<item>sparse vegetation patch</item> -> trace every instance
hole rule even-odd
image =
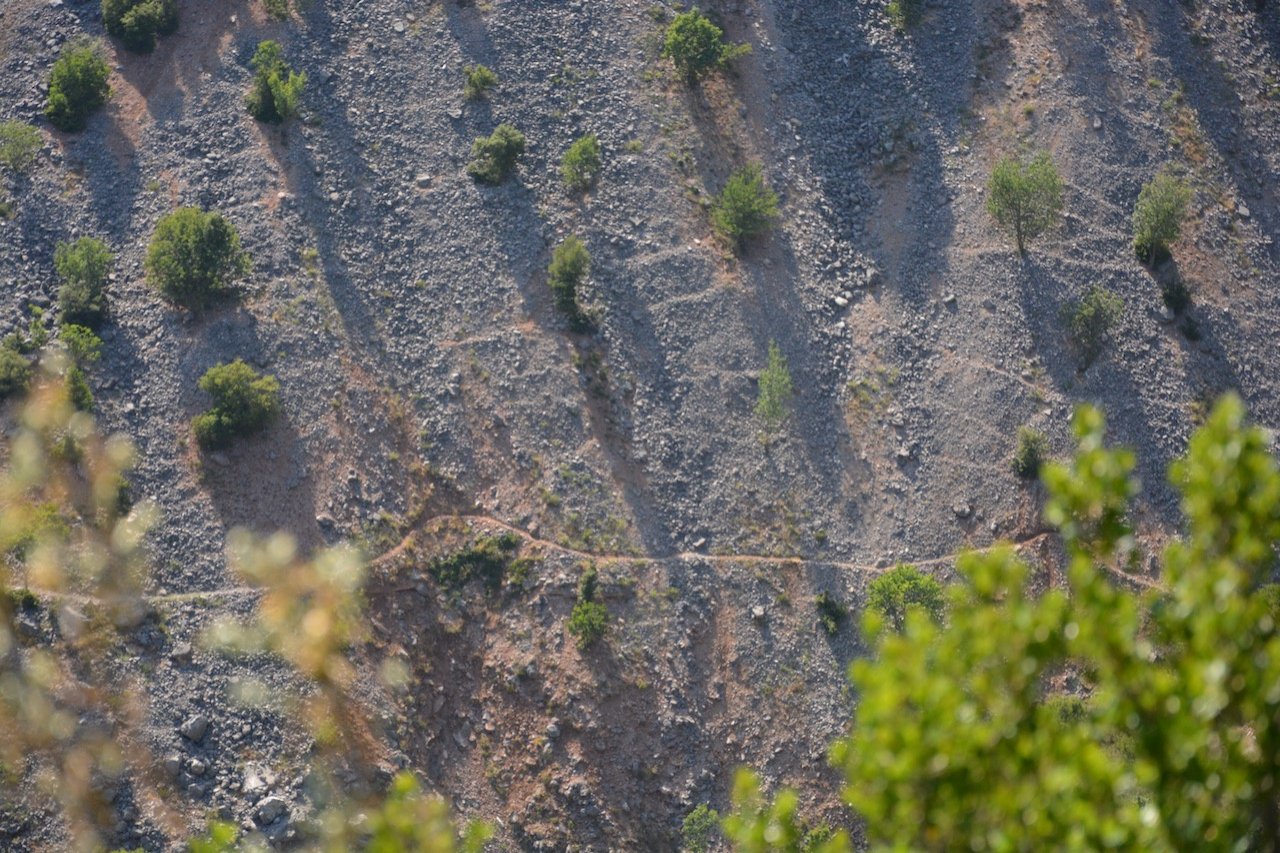
[[[34,127],[22,121],[12,120],[0,123],[0,165],[12,172],[20,174],[26,172],[33,163],[42,143],[39,131]]]
[[[279,124],[297,114],[301,96],[307,80],[306,74],[293,71],[284,60],[282,48],[278,42],[268,40],[259,43],[251,62],[255,75],[253,86],[246,98],[246,106],[250,114],[259,121]]]
[[[576,140],[565,153],[561,162],[561,176],[565,186],[571,190],[581,192],[589,188],[597,178],[601,169],[600,149],[596,134],[588,133]]]
[[[464,67],[464,98],[469,101],[479,99],[485,96],[490,89],[497,85],[499,81],[496,73],[486,66],[478,64]]]
[[[1182,222],[1185,218],[1193,195],[1191,188],[1183,179],[1168,169],[1164,169],[1142,187],[1133,214],[1133,238],[1135,252],[1141,262],[1154,265],[1168,257],[1169,247],[1180,235]]]
[[[104,25],[109,34],[120,39],[125,48],[136,53],[150,53],[156,46],[157,37],[171,34],[176,31],[179,21],[176,0],[102,0],[102,13]]]
[[[1088,367],[1099,356],[1113,329],[1123,315],[1124,303],[1118,295],[1099,285],[1094,285],[1077,301],[1068,306],[1066,316],[1068,331],[1072,344],[1079,354],[1083,366]]]
[[[212,398],[213,406],[207,411],[196,417],[193,424],[196,437],[202,448],[210,450],[226,447],[237,438],[261,431],[277,417],[280,411],[279,384],[274,376],[259,374],[238,358],[233,362],[212,367],[199,380],[199,388]]]
[[[51,72],[45,116],[57,128],[65,132],[79,132],[85,128],[89,116],[106,103],[110,93],[108,82],[110,68],[98,47],[90,42],[81,41],[66,49],[55,63]]]
[[[482,137],[474,140],[471,152],[471,160],[467,165],[467,172],[478,181],[489,184],[498,184],[505,180],[514,170],[520,157],[525,150],[526,142],[524,135],[510,124],[503,123],[498,126],[489,137]]]

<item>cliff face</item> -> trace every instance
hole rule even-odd
[[[370,593],[375,640],[357,654],[372,672],[386,655],[407,659],[416,678],[408,693],[370,692],[390,753],[427,774],[465,814],[502,820],[501,841],[512,849],[673,849],[682,816],[700,801],[723,806],[734,765],[757,766],[771,782],[804,785],[812,818],[848,822],[822,754],[854,708],[842,673],[861,648],[855,620],[867,580],[901,560],[947,576],[956,551],[1012,539],[1042,558],[1051,582],[1056,550],[1039,523],[1039,489],[1018,482],[1009,465],[1018,428],[1030,424],[1066,453],[1072,406],[1090,400],[1108,412],[1114,439],[1137,449],[1144,483],[1137,524],[1149,545],[1171,535],[1177,507],[1163,477],[1208,399],[1234,388],[1264,425],[1280,425],[1276,364],[1280,141],[1280,16],[1234,0],[931,1],[906,33],[895,30],[877,0],[745,0],[708,5],[729,36],[753,52],[690,90],[657,54],[670,7],[626,0],[302,3],[288,22],[270,21],[256,1],[180,2],[181,28],[145,57],[111,48],[113,99],[82,134],[60,135],[40,120],[48,71],[62,45],[81,34],[103,36],[96,2],[12,0],[0,10],[0,117],[39,123],[45,145],[30,175],[6,178],[15,218],[0,223],[0,315],[14,328],[55,296],[54,243],[85,234],[104,238],[117,254],[103,356],[90,374],[103,426],[129,435],[140,449],[134,489],[164,510],[153,544],[152,601],[168,632],[125,650],[121,666],[148,674],[155,753],[180,755],[173,792],[194,817],[216,807],[247,821],[268,792],[302,815],[302,744],[278,714],[231,703],[227,685],[248,676],[287,681],[270,663],[171,654],[218,614],[251,608],[254,598],[227,569],[223,542],[231,526],[290,531],[307,549],[355,537],[379,560]],[[160,302],[141,274],[146,244],[158,218],[180,204],[219,210],[236,225],[255,265],[239,300],[196,317]],[[207,404],[195,382],[209,366],[239,357],[280,377],[286,416],[266,434],[212,455],[194,449],[189,420]],[[1048,150],[1065,181],[1063,221],[1020,257],[986,212],[985,181],[1001,156]],[[1182,171],[1196,195],[1171,260],[1151,271],[1133,257],[1130,218],[1140,187],[1167,163]],[[735,169],[756,162],[781,199],[779,225],[736,257],[714,238],[705,207]],[[528,578],[498,594],[442,590],[426,571],[429,559],[504,530],[517,535]],[[278,128],[257,124],[243,109],[255,45],[271,37],[309,78],[299,118]],[[557,312],[544,276],[553,246],[571,232],[585,241],[593,263],[580,294],[595,326],[575,332]],[[1126,306],[1100,357],[1086,367],[1068,339],[1062,313],[1093,284],[1113,290]],[[515,178],[493,188],[466,174],[472,141],[506,121],[529,141]],[[598,565],[611,621],[604,642],[580,652],[565,631],[582,565]],[[791,417],[770,433],[752,413],[770,341],[786,356],[795,389]],[[604,171],[581,196],[561,186],[560,155],[584,132],[599,135]],[[853,610],[834,637],[819,628],[813,598],[826,590]],[[486,98],[464,102],[462,67],[482,62],[500,78]],[[119,841],[163,848],[163,836],[135,809]],[[1191,289],[1191,307],[1175,315],[1161,298],[1174,280]],[[4,843],[35,850],[46,832],[30,820]],[[194,713],[209,717],[209,733],[196,742],[177,732]]]

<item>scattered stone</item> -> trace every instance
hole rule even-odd
[[[209,719],[203,714],[195,714],[183,722],[179,729],[181,735],[190,741],[194,742],[198,742],[202,740],[206,733],[209,725]]]
[[[766,613],[765,608],[760,605],[756,605],[751,608],[751,616],[754,621],[760,622],[764,621]]]
[[[277,796],[268,796],[259,802],[255,810],[255,817],[260,824],[265,826],[274,822],[287,811],[288,806],[285,800]]]
[[[170,654],[170,659],[175,663],[184,665],[192,663],[193,658],[193,648],[189,642],[181,642],[174,647]]]

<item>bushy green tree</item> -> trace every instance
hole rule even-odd
[[[75,364],[83,367],[94,363],[99,360],[101,354],[102,340],[91,329],[75,324],[64,324],[59,331],[59,339],[62,343]]]
[[[760,165],[752,164],[736,172],[729,178],[714,204],[711,215],[713,224],[719,234],[736,248],[741,248],[747,240],[768,230],[778,217],[778,197],[764,182]]]
[[[105,104],[110,94],[108,80],[110,69],[97,46],[90,42],[80,41],[68,47],[54,64],[51,73],[45,114],[52,125],[65,132],[80,132],[86,125],[88,116]]]
[[[107,307],[104,290],[114,257],[106,243],[94,237],[82,237],[71,243],[59,242],[55,248],[54,263],[57,272],[62,281],[58,294],[58,310],[62,322],[97,329],[106,317]]]
[[[597,178],[601,169],[600,147],[595,133],[587,133],[575,141],[566,151],[562,158],[560,169],[562,180],[567,188],[574,191],[586,191]]]
[[[583,242],[575,235],[569,235],[555,248],[547,275],[548,284],[552,291],[557,309],[567,317],[573,325],[584,324],[585,318],[578,301],[578,289],[589,273],[590,265],[590,255]]]
[[[1012,468],[1016,476],[1022,479],[1031,480],[1037,478],[1048,451],[1048,441],[1044,433],[1033,428],[1025,426],[1019,429],[1017,436],[1017,442],[1012,462]]]
[[[21,353],[9,346],[0,347],[0,399],[6,399],[24,393],[29,385],[32,377],[32,369],[29,361]]]
[[[267,40],[259,43],[251,62],[255,75],[252,88],[246,98],[246,106],[250,114],[259,121],[278,124],[297,114],[301,95],[307,81],[305,73],[296,72],[284,61],[282,48],[277,41]]]
[[[39,131],[34,127],[22,121],[12,120],[0,122],[0,165],[15,173],[22,173],[27,171],[33,163],[42,143]]]
[[[499,83],[498,75],[489,68],[481,64],[464,66],[464,98],[469,101],[479,99],[485,96],[490,89]]]
[[[1048,153],[1042,152],[1025,161],[1015,157],[1003,158],[994,169],[988,184],[987,208],[992,217],[1003,227],[1013,232],[1019,253],[1025,253],[1025,241],[1039,236],[1059,221],[1062,205],[1062,182],[1055,166]]]
[[[1181,225],[1193,196],[1190,186],[1174,172],[1166,168],[1141,188],[1132,218],[1135,254],[1145,263],[1154,263],[1168,254],[1168,248],[1180,235]]]
[[[868,588],[867,609],[874,620],[882,621],[895,631],[904,631],[909,612],[917,609],[939,623],[945,618],[947,610],[943,589],[936,579],[907,564],[901,564],[876,578]]]
[[[101,8],[105,28],[109,34],[120,39],[126,49],[139,53],[148,53],[155,49],[157,36],[172,34],[178,28],[178,13],[176,0],[102,0]]]
[[[186,207],[172,212],[159,221],[150,243],[146,260],[146,273],[150,284],[172,302],[193,310],[201,310],[226,295],[233,281],[249,272],[251,265],[248,254],[241,249],[239,235],[233,225],[216,212],[203,212],[196,208]]]
[[[511,125],[504,123],[498,125],[489,137],[481,137],[474,140],[471,152],[471,160],[467,165],[467,172],[479,182],[491,184],[498,184],[505,180],[515,168],[518,160],[525,150],[526,141],[524,135]]]
[[[1093,285],[1082,297],[1067,308],[1067,323],[1069,336],[1085,367],[1089,365],[1098,357],[1111,332],[1122,316],[1124,307],[1123,300],[1113,292],[1099,285]]]
[[[682,853],[710,853],[714,845],[722,836],[720,830],[720,813],[706,803],[701,803],[687,814],[682,823]]]
[[[677,15],[666,28],[662,54],[671,59],[676,69],[690,84],[712,71],[725,67],[733,60],[750,52],[750,45],[729,45],[723,41],[723,31],[695,7],[689,11]]]
[[[598,573],[595,565],[588,565],[579,581],[578,596],[567,623],[568,630],[575,638],[577,646],[580,650],[585,650],[602,638],[607,628],[608,612],[604,604],[597,600],[598,584]]]
[[[793,392],[792,378],[786,360],[776,342],[770,341],[768,348],[767,363],[758,380],[758,396],[755,408],[756,415],[763,423],[766,429],[772,431],[776,430],[789,415]]]
[[[263,430],[280,412],[279,384],[274,376],[259,374],[238,358],[233,362],[212,367],[199,380],[199,388],[212,397],[213,407],[195,418],[193,426],[198,442],[206,449],[215,449],[228,446],[235,438]]]

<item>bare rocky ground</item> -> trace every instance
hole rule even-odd
[[[47,72],[63,43],[102,32],[97,2],[10,0],[0,7],[0,116],[40,123],[47,142],[35,171],[8,184],[17,217],[0,223],[0,317],[11,327],[54,296],[53,244],[85,233],[104,237],[118,253],[104,357],[91,376],[104,426],[130,435],[141,451],[134,487],[165,511],[153,543],[152,618],[128,640],[119,664],[149,680],[153,746],[193,827],[218,810],[253,828],[269,795],[289,807],[265,828],[283,844],[304,814],[302,742],[278,713],[229,701],[237,679],[289,680],[270,660],[233,661],[189,644],[215,615],[248,610],[254,599],[227,570],[223,542],[231,526],[289,530],[308,548],[355,537],[375,555],[410,537],[377,565],[370,594],[375,639],[360,654],[372,671],[385,655],[404,658],[417,678],[408,694],[371,693],[394,762],[422,770],[462,813],[498,822],[498,849],[673,850],[683,814],[702,800],[723,807],[735,765],[760,767],[769,783],[805,785],[810,819],[849,824],[823,753],[855,705],[842,673],[863,648],[851,620],[831,639],[816,624],[812,597],[828,590],[854,608],[875,572],[907,560],[948,576],[956,551],[1012,539],[1053,569],[1054,545],[1040,527],[1038,489],[1018,484],[1007,464],[1019,425],[1035,425],[1066,453],[1071,409],[1086,400],[1106,409],[1114,438],[1137,449],[1143,482],[1138,527],[1152,545],[1177,530],[1177,502],[1164,477],[1209,398],[1235,388],[1264,425],[1280,426],[1276,368],[1280,14],[1234,0],[934,1],[909,35],[895,33],[875,0],[749,0],[707,4],[753,53],[730,75],[688,92],[656,56],[658,22],[672,7],[640,1],[307,2],[289,23],[269,22],[256,2],[183,0],[181,30],[146,58],[114,53],[113,100],[82,135],[61,136],[40,120]],[[221,210],[238,226],[256,265],[240,303],[196,320],[159,302],[141,278],[142,253],[156,219],[180,203]],[[204,406],[195,381],[208,366],[237,356],[280,376],[287,417],[266,436],[203,459],[190,442],[189,419]],[[1065,222],[1020,258],[986,216],[983,186],[996,159],[1024,147],[1051,150],[1067,184]],[[1186,166],[1196,189],[1194,214],[1170,266],[1153,275],[1132,258],[1128,221],[1139,187],[1168,160]],[[535,566],[524,586],[495,595],[450,595],[422,576],[426,558],[497,530],[516,530]],[[736,260],[714,241],[701,205],[736,166],[757,160],[783,200],[781,227]],[[255,43],[272,37],[310,78],[301,119],[278,131],[255,124],[241,106]],[[554,244],[571,231],[586,240],[594,263],[586,297],[599,319],[596,333],[572,335],[555,312],[542,275]],[[1103,357],[1083,371],[1063,332],[1062,307],[1097,282],[1125,298],[1124,320]],[[471,140],[506,120],[530,140],[516,181],[479,187],[463,171]],[[582,562],[596,560],[613,620],[606,644],[581,654],[563,630]],[[793,419],[766,441],[751,411],[769,340],[787,355],[798,391]],[[606,164],[598,186],[582,199],[564,192],[555,169],[567,144],[586,130],[599,133]],[[4,811],[0,846],[21,851],[58,847],[57,821],[38,805]],[[122,794],[118,841],[161,850],[177,843]],[[1194,288],[1190,326],[1164,309],[1157,277],[1179,274]],[[463,102],[461,67],[479,61],[502,78],[487,101]],[[193,741],[178,729],[203,714],[208,731]]]

